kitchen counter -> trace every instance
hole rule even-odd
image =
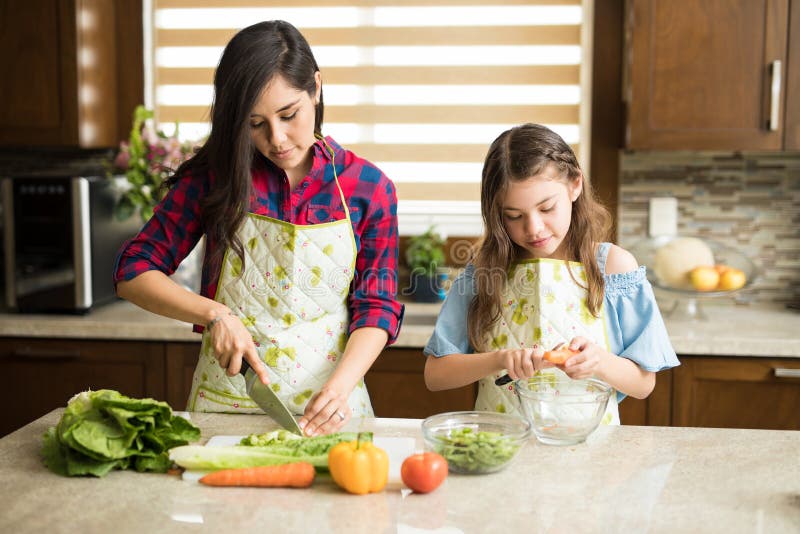
[[[497,531],[514,532],[798,532],[800,522],[800,432],[786,431],[648,427],[602,427],[584,444],[565,447],[544,446],[531,438],[510,468],[498,473],[479,476],[450,475],[442,486],[428,495],[411,494],[398,483],[377,494],[354,496],[340,491],[326,475],[320,475],[310,489],[210,488],[169,475],[116,471],[102,478],[61,478],[46,469],[38,455],[44,430],[57,423],[62,410],[55,410],[0,440],[0,495],[4,510],[0,518],[1,532],[175,532],[204,530],[211,532],[439,532],[456,533]],[[202,430],[202,442],[215,435],[240,435],[275,427],[267,416],[192,413],[191,418]],[[350,422],[351,429],[362,428],[384,437],[413,437],[421,447],[420,421],[411,419],[368,419]]]
[[[674,348],[679,355],[702,355],[780,357],[800,357],[800,312],[780,306],[739,306],[708,303],[703,306],[709,320],[691,322],[665,319]],[[40,315],[0,314],[0,337],[27,337],[136,340],[155,341],[200,341],[200,336],[192,332],[189,324],[161,317],[142,310],[125,301],[119,301],[98,308],[83,316],[69,315]],[[395,347],[423,347],[430,337],[440,304],[407,303],[403,325]]]

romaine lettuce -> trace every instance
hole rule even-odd
[[[171,464],[167,452],[170,448],[198,440],[201,430],[183,418],[173,415],[169,404],[151,399],[138,399],[127,397],[114,390],[84,391],[70,400],[57,426],[51,428],[45,433],[42,452],[45,464],[53,471],[64,476],[90,475],[102,477],[112,470],[133,468],[139,471],[165,472]]]
[[[275,465],[296,462],[309,462],[319,471],[328,471],[328,451],[339,442],[355,441],[360,435],[356,432],[345,432],[313,437],[302,437],[290,432],[281,430],[259,435],[254,434],[243,438],[240,445],[212,447],[189,445],[171,449],[169,455],[170,459],[180,466],[187,469],[208,471],[268,465]],[[372,441],[372,433],[360,433],[361,441]]]

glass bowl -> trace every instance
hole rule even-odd
[[[743,286],[732,290],[720,290],[700,291],[685,287],[678,287],[670,285],[656,276],[655,263],[656,252],[661,248],[677,238],[690,236],[660,236],[642,240],[634,244],[630,249],[639,264],[647,267],[647,279],[655,289],[675,299],[673,306],[664,312],[664,316],[676,319],[707,319],[700,305],[701,299],[710,299],[722,297],[730,297],[750,286],[758,274],[758,270],[754,263],[743,253],[733,248],[708,238],[700,238],[710,249],[714,257],[715,264],[722,264],[742,271],[746,278]]]
[[[426,450],[435,452],[447,459],[450,472],[461,474],[480,474],[496,472],[508,466],[530,436],[531,426],[529,422],[519,417],[507,414],[484,411],[463,411],[443,413],[426,418],[422,424],[422,433]]]
[[[569,445],[583,442],[597,427],[603,418],[610,396],[614,392],[610,385],[596,379],[572,380],[566,374],[542,373],[529,378],[515,381],[515,389],[519,397],[523,411],[532,425],[533,432],[541,443],[552,445]]]

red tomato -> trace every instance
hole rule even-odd
[[[401,468],[401,477],[405,485],[415,492],[420,493],[428,493],[436,489],[444,481],[448,474],[448,464],[446,459],[440,455],[432,452],[412,454],[403,461]]]

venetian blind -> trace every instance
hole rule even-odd
[[[586,69],[582,67],[582,26],[587,14],[586,0],[302,0],[284,1],[244,0],[152,0],[152,101],[159,126],[169,132],[175,121],[180,122],[181,138],[199,138],[207,133],[214,70],[225,44],[239,29],[262,20],[285,19],[299,28],[311,45],[322,72],[326,108],[323,132],[380,167],[397,184],[400,217],[413,204],[420,213],[441,211],[455,205],[477,214],[482,162],[489,144],[501,131],[522,122],[542,122],[557,131],[580,154],[586,150],[583,133],[587,131],[583,85]]]

